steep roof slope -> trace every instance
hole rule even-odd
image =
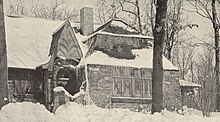
[[[115,18],[113,19],[112,19],[107,22],[95,30],[94,33],[102,31],[103,32],[107,32],[117,34],[128,34],[135,35],[139,35],[138,31],[134,28],[132,27],[128,24],[122,20],[120,19]]]
[[[15,18],[5,17],[6,23],[6,36],[7,42],[8,62],[8,67],[29,68],[34,68],[39,65],[45,63],[49,60],[49,50],[52,38],[52,33],[64,22],[58,21],[53,21],[41,19],[31,18],[26,17],[24,18]]]
[[[53,36],[52,42],[51,44],[50,51],[49,55],[55,55],[55,57],[63,57],[69,59],[79,60],[81,59],[83,55],[79,44],[77,39],[75,33],[72,28],[71,23],[67,20],[59,27],[57,31],[54,32],[52,36]]]
[[[17,18],[7,17],[6,15],[5,20],[6,28],[6,32],[8,59],[8,67],[26,68],[30,68],[33,69],[42,64],[44,64],[48,62],[50,58],[49,53],[52,40],[52,34],[58,30],[59,30],[64,21],[55,21],[36,18],[25,17],[21,18]],[[83,53],[87,52],[87,47],[81,42],[85,40],[89,37],[76,34],[76,37],[78,41]],[[75,26],[75,23],[71,23],[72,26]]]

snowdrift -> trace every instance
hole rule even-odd
[[[153,115],[149,114],[151,113],[145,113],[147,114],[142,113],[132,112],[126,109],[107,109],[99,108],[95,106],[83,106],[79,104],[73,102],[69,102],[64,105],[60,106],[55,113],[55,115],[47,111],[43,105],[25,102],[21,103],[11,103],[3,107],[1,111],[0,112],[0,122],[219,122],[220,120],[220,114],[216,114],[213,116],[208,118],[206,117],[202,117],[199,111],[196,111],[192,109],[187,109],[181,113],[184,115],[177,114],[176,112],[170,112],[165,110],[161,113],[157,113]]]
[[[62,120],[66,122],[219,122],[220,120],[220,114],[212,117],[206,118],[208,117],[202,117],[202,115],[200,111],[193,109],[186,109],[180,114],[184,114],[182,115],[178,114],[175,112],[170,112],[165,110],[161,113],[154,113],[156,114],[152,115],[149,113],[142,113],[132,112],[127,109],[107,109],[99,108],[95,106],[84,106],[74,103],[70,103],[70,102],[66,104],[59,107],[56,112],[55,115]]]
[[[32,103],[28,102],[25,102],[21,103],[11,103],[5,106],[4,106],[0,112],[0,122],[64,122],[58,118],[48,111],[47,110],[43,105],[37,103],[37,104]]]

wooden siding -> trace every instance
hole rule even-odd
[[[29,101],[33,102],[37,100],[34,97],[34,80],[35,70],[30,69],[14,68],[8,68],[8,75],[9,93],[9,102],[16,102]]]

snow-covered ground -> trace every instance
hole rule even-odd
[[[0,122],[62,122],[62,120],[61,120],[53,114],[48,111],[47,110],[44,106],[40,104],[36,104],[28,102],[25,102],[21,103],[11,103],[5,106],[4,106],[0,112]]]
[[[186,109],[181,113],[185,115],[182,115],[164,110],[162,113],[157,113],[153,115],[149,113],[142,113],[132,112],[126,109],[107,109],[99,108],[95,106],[83,106],[76,103],[72,102],[67,103],[58,108],[54,115],[53,114],[47,111],[43,105],[25,102],[21,103],[11,103],[3,107],[1,111],[0,112],[0,122],[219,122],[220,120],[220,114],[218,113],[214,113],[213,116],[209,117],[202,117],[200,112],[196,110],[192,109]]]

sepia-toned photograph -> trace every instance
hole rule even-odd
[[[0,122],[220,122],[220,0],[0,0]]]

